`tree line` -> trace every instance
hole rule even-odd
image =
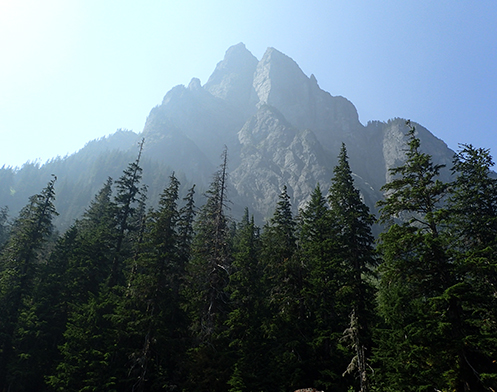
[[[198,208],[194,204],[195,186],[180,198],[180,182],[172,173],[155,209],[147,207],[147,187],[142,184],[141,151],[118,180],[108,179],[79,219],[61,235],[53,228],[56,176],[10,222],[6,208],[0,210],[0,391],[224,391],[228,392],[287,391],[309,387],[327,391],[497,391],[497,180],[492,176],[490,151],[463,144],[453,158],[453,181],[447,184],[437,179],[441,166],[420,150],[420,141],[412,125],[407,135],[406,162],[390,171],[393,179],[384,186],[379,219],[384,229],[376,241],[370,229],[376,221],[355,187],[345,145],[341,148],[329,190],[325,194],[317,183],[308,204],[294,216],[287,188],[283,187],[273,215],[261,229],[247,210],[239,222],[229,218],[227,150],[223,152],[220,166],[205,194],[206,202]]]

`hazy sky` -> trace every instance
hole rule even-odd
[[[229,46],[242,42],[259,60],[267,47],[272,46],[294,59],[308,76],[313,72],[322,90],[348,98],[356,106],[362,123],[399,117],[408,118],[423,125],[455,150],[460,142],[487,148],[497,157],[497,0],[392,0],[252,1],[126,0],[0,0],[0,165],[22,165],[25,161],[38,159],[43,163],[49,158],[77,151],[88,141],[125,128],[140,132],[151,108],[161,103],[163,96],[175,85],[188,83],[193,76],[205,83]]]

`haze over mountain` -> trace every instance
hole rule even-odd
[[[145,139],[143,155],[144,181],[150,188],[149,193],[151,202],[166,184],[167,175],[173,170],[179,175],[185,187],[192,183],[205,190],[219,164],[224,145],[228,148],[230,191],[233,217],[239,217],[246,205],[260,222],[272,214],[280,191],[286,184],[296,212],[306,201],[317,184],[327,191],[341,144],[345,143],[356,182],[366,203],[375,211],[375,204],[382,196],[380,189],[389,178],[388,169],[400,164],[404,159],[406,119],[393,119],[387,122],[360,123],[356,107],[344,97],[331,95],[320,88],[314,75],[306,76],[294,60],[273,48],[268,48],[260,60],[253,56],[242,42],[229,48],[204,86],[194,77],[188,86],[179,85],[167,92],[161,104],[152,109],[140,134],[125,131],[88,143],[82,150],[68,157],[55,159],[43,165],[28,164],[16,171],[4,167],[0,172],[0,205],[9,205],[13,213],[26,202],[28,196],[39,191],[53,172],[58,176],[58,207],[64,227],[81,213],[108,176],[116,177],[137,154],[136,144],[141,138]],[[448,176],[453,154],[446,144],[421,126],[416,124],[423,150],[433,155],[434,162],[448,165],[443,176]]]

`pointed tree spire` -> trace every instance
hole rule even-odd
[[[344,334],[344,340],[348,341],[355,354],[345,373],[356,373],[359,380],[359,392],[369,392],[368,362],[366,354],[371,347],[371,321],[373,317],[372,305],[374,296],[372,288],[367,280],[372,274],[372,268],[375,264],[374,251],[374,239],[370,228],[374,222],[374,217],[370,214],[369,209],[362,200],[359,191],[355,188],[351,169],[348,160],[346,146],[342,143],[337,165],[334,169],[334,176],[331,181],[328,201],[329,200],[332,225],[337,243],[336,255],[340,260],[343,284],[347,289],[342,288],[341,290],[348,293],[344,299],[350,314],[350,323]]]
[[[20,359],[21,363],[23,353],[18,351],[22,345],[21,341],[15,341],[23,338],[21,334],[15,332],[19,328],[23,328],[19,324],[20,316],[28,310],[38,274],[40,251],[54,230],[53,219],[57,214],[54,204],[56,176],[52,178],[41,192],[29,198],[29,202],[20,212],[18,217],[13,223],[11,235],[5,246],[0,253],[0,386],[0,390],[9,390],[11,385],[23,384],[22,371],[18,372],[10,367]],[[13,360],[17,355],[17,361]]]

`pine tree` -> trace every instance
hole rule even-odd
[[[341,287],[341,261],[337,255],[339,247],[336,240],[335,230],[328,203],[318,184],[311,195],[310,201],[304,208],[300,210],[298,222],[299,244],[299,256],[307,271],[307,278],[303,297],[307,308],[306,327],[311,349],[309,363],[305,369],[310,381],[305,385],[312,385],[318,389],[331,390],[346,389],[346,382],[341,375],[347,364],[347,360],[340,343],[347,321],[344,315],[349,313],[340,306],[339,295]]]
[[[438,179],[440,169],[444,166],[434,164],[430,155],[420,151],[420,140],[416,137],[414,127],[410,126],[406,163],[390,171],[395,178],[382,188],[386,193],[385,200],[380,202],[382,222],[391,222],[395,219],[402,218],[398,223],[391,224],[388,230],[381,234],[380,250],[383,257],[383,263],[380,268],[381,278],[379,288],[379,310],[387,328],[379,333],[379,346],[375,357],[379,364],[378,382],[384,390],[393,390],[419,391],[445,387],[444,375],[454,369],[454,356],[447,338],[456,327],[459,304],[454,296],[440,302],[440,297],[456,284],[452,262],[447,249],[448,240],[443,223],[444,214],[443,200],[447,192],[447,185]]]
[[[8,207],[4,207],[0,209],[0,252],[9,237],[10,227],[9,223],[8,208]]]
[[[350,373],[355,372],[359,381],[359,392],[369,392],[368,368],[367,359],[371,346],[371,333],[373,317],[373,310],[371,306],[374,296],[370,281],[372,274],[372,269],[375,265],[374,250],[374,239],[371,232],[371,227],[374,222],[374,217],[370,214],[369,209],[361,199],[360,193],[354,186],[352,174],[349,164],[345,145],[343,143],[335,169],[329,194],[329,201],[332,225],[335,229],[335,240],[338,246],[335,255],[340,261],[343,280],[341,289],[350,317],[350,324],[346,330],[344,338],[348,340],[355,354],[346,372]]]
[[[49,377],[49,385],[53,388],[67,390],[96,390],[103,389],[110,390],[119,387],[122,378],[121,367],[122,362],[119,347],[119,329],[112,317],[120,303],[125,287],[125,260],[133,256],[133,249],[139,236],[133,235],[139,231],[138,225],[142,220],[138,217],[143,210],[144,200],[140,197],[145,193],[139,186],[142,170],[139,165],[143,146],[143,140],[140,144],[138,158],[126,168],[117,183],[117,193],[113,201],[109,201],[111,180],[108,181],[88,211],[82,225],[102,229],[96,232],[81,230],[85,235],[82,244],[88,252],[75,263],[75,276],[86,269],[98,274],[107,274],[101,282],[101,276],[92,277],[88,282],[90,290],[72,304],[64,337],[64,342],[61,346],[62,359],[58,365],[55,374]]]
[[[128,389],[137,391],[154,390],[176,384],[177,364],[185,353],[181,344],[186,323],[177,294],[183,272],[180,266],[180,258],[178,228],[180,217],[177,206],[179,182],[173,173],[170,177],[170,184],[161,195],[158,210],[149,212],[139,254],[132,261],[133,267],[129,276],[125,295],[120,302],[112,318],[113,323],[120,336],[117,354],[121,363],[118,367],[122,373],[117,389]]]
[[[233,242],[233,256],[232,271],[228,288],[230,295],[231,310],[228,316],[227,323],[228,329],[226,333],[230,342],[230,347],[233,352],[233,368],[231,376],[228,382],[231,392],[240,391],[267,390],[267,368],[268,362],[267,357],[268,343],[264,335],[264,321],[267,317],[262,279],[263,271],[259,258],[260,250],[260,241],[259,230],[254,222],[254,218],[249,218],[248,208],[246,208],[242,219],[237,226]]]
[[[0,312],[1,316],[0,321],[0,390],[29,390],[26,384],[26,375],[30,373],[29,364],[29,357],[33,353],[25,350],[30,348],[24,346],[24,341],[28,318],[33,317],[31,305],[34,300],[33,296],[40,265],[41,251],[54,230],[52,220],[57,214],[53,202],[55,198],[55,191],[54,186],[56,180],[55,176],[40,193],[29,198],[29,203],[20,212],[18,217],[13,224],[11,235],[0,255]]]
[[[497,389],[497,366],[493,359],[497,353],[497,289],[497,179],[491,177],[492,159],[488,150],[475,148],[470,145],[464,145],[454,158],[453,172],[456,177],[450,188],[447,219],[450,232],[450,247],[454,260],[454,270],[457,275],[457,283],[449,292],[445,293],[444,298],[456,297],[459,303],[457,328],[451,334],[453,350],[460,363],[447,377],[454,390],[486,390]]]
[[[103,346],[105,328],[110,328],[110,323],[104,326],[100,312],[105,312],[100,300],[108,305],[108,301],[100,293],[109,279],[115,254],[118,234],[117,207],[112,198],[112,190],[113,180],[109,177],[94,198],[80,220],[75,223],[52,254],[50,264],[53,268],[66,264],[66,270],[61,279],[65,284],[59,293],[60,306],[65,308],[64,327],[58,341],[59,351],[55,368],[47,371],[49,386],[56,389],[77,390],[79,385],[84,385],[92,380],[96,384],[104,381],[95,376],[89,376],[95,372],[101,375],[107,371],[106,361],[102,359],[102,364],[93,364],[95,370],[89,370],[90,357],[105,356]],[[111,336],[109,341],[115,338]]]
[[[45,376],[53,374],[57,365],[61,359],[59,345],[63,343],[63,334],[66,328],[71,305],[75,298],[72,276],[68,274],[69,263],[79,251],[78,232],[74,226],[66,231],[63,235],[59,237],[45,263],[42,264],[39,274],[39,278],[35,287],[34,296],[36,300],[31,305],[31,321],[32,328],[26,331],[26,346],[35,352],[31,355],[29,368],[34,377],[29,377],[26,381],[36,391],[47,390]]]
[[[177,225],[178,237],[178,242],[179,260],[178,267],[181,275],[185,274],[186,267],[190,259],[192,242],[194,237],[194,222],[196,213],[194,197],[195,193],[195,184],[188,191],[187,195],[183,198],[184,205],[179,212],[179,220]],[[179,286],[177,292],[179,294]]]
[[[140,165],[140,161],[144,142],[143,138],[139,146],[139,152],[136,161],[131,163],[124,171],[122,176],[116,181],[117,189],[117,194],[115,198],[115,202],[117,207],[117,218],[118,234],[116,242],[115,253],[112,264],[111,273],[109,279],[109,287],[123,283],[122,264],[123,259],[129,256],[129,247],[126,247],[126,236],[131,232],[136,231],[137,226],[130,224],[135,213],[136,209],[136,203],[143,191],[139,186],[142,176],[142,169]]]
[[[286,186],[284,186],[275,211],[269,223],[265,225],[261,238],[262,242],[261,258],[264,268],[263,282],[266,287],[266,300],[270,318],[266,322],[266,328],[268,332],[268,338],[273,339],[270,349],[272,362],[269,366],[268,378],[274,383],[272,387],[281,389],[298,388],[306,379],[305,370],[308,358],[308,341],[309,337],[302,333],[305,329],[307,313],[304,292],[304,286],[306,270],[300,262],[297,252],[297,243],[296,222],[293,216],[290,199]]]
[[[113,180],[109,177],[84,213],[81,219],[73,225],[76,234],[73,246],[74,250],[68,257],[68,269],[67,273],[68,293],[73,303],[85,303],[90,294],[96,295],[102,285],[109,277],[116,250],[118,233],[117,206],[112,199],[112,190]]]
[[[225,211],[227,207],[227,150],[225,149],[221,157],[222,161],[220,168],[215,174],[210,186],[206,193],[206,202],[199,212],[195,225],[195,236],[192,244],[191,255],[187,269],[187,282],[184,293],[191,322],[192,342],[192,348],[190,352],[189,361],[191,368],[189,372],[189,387],[198,390],[214,389],[219,390],[225,389],[229,373],[229,366],[225,357],[227,343],[223,338],[223,334],[226,328],[225,324],[229,311],[229,296],[227,292],[232,261],[231,238],[228,221]]]
[[[489,150],[476,148],[471,145],[463,145],[454,158],[452,172],[457,177],[451,185],[449,204],[450,221],[455,232],[454,237],[458,239],[458,247],[467,250],[483,250],[489,245],[494,245],[497,237],[497,179],[492,177],[491,170],[494,164]]]

